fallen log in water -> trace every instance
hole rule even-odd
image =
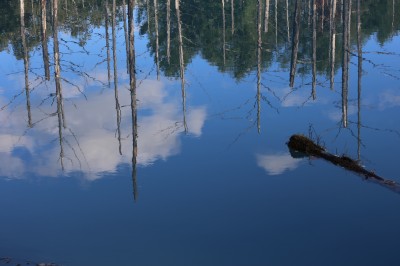
[[[327,152],[324,148],[305,136],[296,134],[291,136],[287,144],[293,156],[293,150],[297,155],[298,158],[298,153],[301,153],[307,156],[311,156],[324,159],[327,161],[363,176],[371,181],[374,181],[397,192],[400,192],[400,186],[394,181],[386,179],[378,175],[374,172],[366,169],[360,165],[357,161],[350,158],[344,155],[342,156],[338,156]]]

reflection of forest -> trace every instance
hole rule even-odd
[[[186,65],[195,55],[199,54],[222,71],[230,72],[234,77],[239,79],[256,68],[258,35],[257,28],[257,13],[257,0],[241,1],[188,0],[180,2],[184,57]],[[329,50],[332,32],[330,28],[331,17],[334,17],[336,32],[336,63],[340,65],[342,57],[342,36],[343,10],[341,3],[346,1],[315,1],[316,37],[316,46],[313,48],[313,0],[300,1],[300,26],[298,48],[298,73],[310,73],[314,65],[306,63],[312,61],[314,48],[317,55],[316,70],[320,73],[330,73]],[[138,8],[137,19],[140,26],[140,33],[149,35],[149,48],[162,71],[168,76],[179,76],[180,70],[178,23],[175,10],[175,1],[167,0],[152,1],[148,0],[140,0],[135,2]],[[295,14],[295,1],[263,1],[259,0],[263,8],[262,55],[262,66],[265,70],[274,60],[278,60],[282,67],[288,68],[290,61],[290,52],[293,21]],[[59,29],[68,32],[78,39],[78,43],[82,46],[90,39],[93,29],[104,25],[104,1],[92,0],[62,0],[59,4]],[[399,29],[400,17],[394,14],[400,7],[399,1],[378,1],[368,0],[361,3],[361,20],[364,40],[375,32],[379,42],[383,43]],[[22,59],[24,52],[20,32],[20,21],[18,1],[4,0],[0,4],[0,51],[7,49],[10,44],[17,59]],[[29,52],[40,45],[41,17],[40,0],[25,1],[25,19],[26,43]],[[117,21],[122,21],[123,17],[122,6],[125,1],[119,0],[117,4]],[[350,28],[352,33],[356,33],[356,16],[351,12]],[[350,45],[355,45],[357,41],[356,34],[350,34]],[[48,18],[51,18],[51,1],[47,1]],[[336,3],[335,17],[331,15],[333,3]],[[47,27],[49,37],[53,28]],[[356,6],[356,1],[351,5]]]

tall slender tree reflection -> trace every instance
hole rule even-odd
[[[105,40],[106,44],[107,64],[107,70],[108,86],[112,85],[111,84],[111,73],[110,60],[111,62],[110,53],[109,34],[109,11],[108,0],[106,0],[105,3]]]
[[[316,0],[312,0],[312,97],[315,101],[316,97],[316,54],[317,36],[316,29],[317,27]]]
[[[296,0],[295,5],[294,15],[293,24],[293,28],[292,49],[291,61],[290,74],[290,87],[294,87],[294,81],[296,73],[297,60],[299,44],[300,28],[301,27],[300,23],[301,1],[297,0]]]
[[[131,105],[132,127],[132,177],[133,191],[134,201],[136,201],[138,196],[137,185],[137,156],[138,152],[137,147],[137,136],[138,138],[137,129],[137,109],[136,86],[136,69],[135,52],[134,39],[135,41],[134,32],[134,14],[135,0],[128,0],[128,30],[129,62],[129,81],[130,87]]]
[[[117,59],[117,54],[116,33],[116,0],[113,0],[112,5],[112,42],[113,62],[113,66],[114,72],[113,76],[114,80],[114,91],[116,108],[117,122],[117,134],[119,146],[119,152],[122,156],[121,137],[121,131],[120,127],[121,121],[121,109],[119,101],[118,90],[118,80]]]
[[[342,48],[343,46],[342,69],[342,117],[343,127],[347,128],[348,122],[348,83],[350,52],[350,25],[351,9],[350,11],[351,4],[351,0],[344,0],[343,3],[343,41]]]
[[[321,29],[323,32],[324,28],[325,12],[325,0],[321,0]]]
[[[289,19],[289,5],[288,0],[286,0],[286,10],[285,8],[286,14],[286,20],[287,36],[287,40],[289,43],[290,39],[290,34]]]
[[[361,18],[360,9],[361,9],[360,5],[360,0],[357,0],[357,44],[358,66],[358,92],[357,111],[358,109],[357,115],[358,119],[357,126],[357,144],[358,142],[357,149],[358,159],[360,162],[361,156],[361,98],[362,76],[362,50],[361,29]]]
[[[154,0],[154,7],[155,13],[154,11],[155,25],[156,43],[156,58],[157,76],[158,81],[159,79],[160,72],[159,61],[159,31],[158,26],[159,28],[158,21],[158,4],[157,0]]]
[[[44,66],[45,76],[46,80],[50,80],[50,72],[49,55],[48,46],[47,25],[47,10],[46,8],[47,4],[47,0],[42,0],[40,1],[41,13],[41,35],[42,49]]]
[[[278,0],[275,0],[275,7],[274,11],[275,15],[275,47],[277,50],[278,42]]]
[[[223,25],[222,30],[223,42],[223,66],[225,69],[226,59],[226,29],[225,12],[225,3],[224,5],[225,0],[221,0],[222,16]],[[180,15],[179,17],[179,22],[180,20]]]
[[[261,131],[261,64],[262,42],[261,24],[262,16],[262,5],[261,0],[258,0],[257,3],[258,10],[257,15],[257,30],[258,34],[257,45],[257,128],[259,134]]]
[[[186,119],[186,101],[185,80],[185,76],[184,55],[183,45],[182,32],[182,26],[180,10],[180,0],[175,0],[176,13],[178,24],[178,29],[179,51],[179,55],[180,75],[181,83],[182,103],[183,121],[184,131],[186,135],[188,131],[188,129]]]
[[[234,0],[231,0],[231,32],[232,36],[234,34],[235,26],[234,10]]]
[[[63,99],[61,79],[60,57],[59,53],[58,20],[58,0],[53,0],[53,36],[54,64],[55,78],[56,90],[57,106],[58,128],[59,137],[60,153],[60,163],[64,172],[64,160],[63,162],[64,157],[63,136],[63,128],[66,128],[65,118],[63,104]]]
[[[270,0],[265,0],[265,7],[264,24],[264,32],[266,32],[267,33],[269,29],[269,12],[270,4]]]
[[[126,70],[129,75],[129,59],[128,61],[129,55],[128,37],[127,21],[126,6],[126,0],[124,0],[122,1],[123,9],[123,21],[124,35],[125,39],[126,57]]]
[[[336,51],[336,13],[337,1],[335,0],[331,0],[330,17],[330,47],[329,51],[330,51],[329,55],[330,69],[330,87],[333,91],[334,87],[335,65]]]
[[[20,31],[23,50],[24,71],[25,77],[25,88],[26,102],[28,121],[28,127],[32,127],[31,107],[30,100],[30,96],[29,75],[29,56],[26,39],[25,34],[26,34],[25,21],[25,9],[24,0],[20,0]]]
[[[167,58],[168,66],[170,63],[170,49],[171,29],[171,9],[170,5],[171,0],[167,0],[167,6],[166,4],[167,13],[166,17],[167,23]]]

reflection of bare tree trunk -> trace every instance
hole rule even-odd
[[[234,32],[234,26],[235,28],[234,22],[235,24],[234,17],[234,0],[231,0],[231,32],[233,36]]]
[[[184,131],[186,135],[188,131],[188,129],[186,121],[186,100],[185,83],[185,79],[184,58],[183,44],[182,35],[181,17],[180,12],[180,0],[175,0],[176,12],[178,23],[178,30],[179,48],[179,52],[180,72],[181,83],[182,99],[182,105],[183,119]],[[225,28],[224,31],[225,33]]]
[[[151,0],[146,0],[147,16],[147,23],[148,31],[148,35],[150,35],[150,27],[151,29],[150,24],[150,6],[149,1]]]
[[[137,111],[136,88],[136,78],[135,71],[136,73],[135,57],[134,34],[134,18],[133,13],[135,4],[135,0],[128,0],[128,35],[129,43],[128,41],[129,51],[129,66],[130,88],[131,101],[132,123],[132,137],[133,141],[132,156],[132,173],[133,191],[134,201],[136,201],[138,195],[137,188],[137,141],[138,134],[137,133]]]
[[[308,12],[308,28],[310,27],[312,14],[311,7],[311,1],[313,0],[309,0],[307,1],[308,3],[308,10],[307,8]]]
[[[47,33],[47,23],[46,0],[41,0],[41,35],[42,47],[43,57],[45,76],[46,80],[50,80],[50,69],[49,58],[48,45],[47,40],[48,42]]]
[[[60,156],[60,162],[63,170],[64,170],[63,157],[64,159],[63,138],[63,127],[66,128],[64,112],[63,103],[63,99],[61,82],[61,78],[60,59],[59,54],[58,31],[58,0],[53,0],[53,37],[54,63],[55,79],[56,87],[57,109],[58,122],[59,134]]]
[[[265,7],[264,24],[264,32],[268,32],[269,16],[269,12],[270,4],[269,0],[265,0]]]
[[[223,64],[225,68],[226,58],[226,43],[225,45],[226,39],[225,31],[226,29],[225,12],[224,1],[226,0],[221,0],[222,4],[222,11],[223,27],[223,34],[222,32],[223,38]]]
[[[160,70],[159,65],[159,39],[158,22],[158,4],[157,0],[154,0],[154,5],[155,13],[154,11],[155,19],[155,25],[156,43],[156,58],[157,76],[157,80],[159,80],[159,74]]]
[[[312,35],[312,96],[315,101],[316,98],[316,30],[317,26],[316,7],[316,0],[313,0],[312,3],[312,26],[313,30]]]
[[[286,0],[286,16],[287,32],[287,37],[289,43],[290,40],[290,35],[289,20],[289,7],[288,0]]]
[[[324,26],[325,14],[325,0],[322,0],[321,7],[321,27],[322,31],[324,30]]]
[[[392,31],[394,31],[394,26],[395,12],[395,0],[392,0]]]
[[[109,17],[109,13],[108,0],[106,0],[105,5],[105,34],[106,44],[107,62],[107,72],[108,82],[108,86],[110,86],[111,79],[110,62],[110,54],[109,35],[109,27],[108,23]]]
[[[341,13],[340,19],[341,17],[340,23],[343,23],[343,6],[344,2],[343,1],[345,0],[340,0],[340,15]]]
[[[258,3],[257,24],[258,39],[257,44],[257,125],[258,133],[262,132],[261,131],[261,60],[262,44],[261,23],[262,11],[262,7],[261,0],[258,0],[257,3]]]
[[[277,13],[278,9],[278,0],[275,0],[275,48],[277,48],[278,36],[278,18],[277,20],[278,15],[277,17],[278,11]]]
[[[25,28],[25,11],[24,0],[20,0],[20,17],[21,37],[24,55],[24,64],[25,82],[25,86],[26,102],[28,118],[28,127],[32,127],[31,109],[30,102],[30,98],[29,77],[29,55],[27,46],[26,42],[25,33],[26,29]]]
[[[297,59],[299,43],[300,23],[300,13],[301,5],[300,0],[296,0],[295,5],[294,17],[293,22],[293,28],[292,49],[291,61],[290,78],[290,87],[294,87],[294,81],[296,73]]]
[[[121,139],[121,132],[120,128],[121,118],[121,110],[119,102],[118,91],[118,83],[117,58],[116,51],[117,47],[116,46],[116,0],[113,0],[112,13],[112,49],[113,55],[114,81],[115,103],[116,103],[117,123],[117,129],[119,148],[119,152],[122,156]]]
[[[336,54],[335,56],[336,48],[336,0],[331,0],[331,5],[330,26],[330,87],[333,91],[334,87],[334,83],[335,67],[335,60]]]
[[[360,4],[360,0],[357,0],[357,40],[358,62],[358,124],[357,122],[358,128],[358,132],[357,136],[358,144],[358,160],[362,159],[361,158],[361,96],[362,74],[362,53],[361,32],[361,23]]]
[[[342,104],[343,126],[347,128],[347,123],[348,115],[347,111],[348,107],[348,74],[349,66],[348,68],[349,60],[349,44],[350,30],[349,26],[350,22],[349,21],[350,17],[349,13],[350,9],[350,0],[344,0],[343,3],[343,49],[342,72]]]
[[[126,20],[127,20],[126,13],[126,1],[124,0],[122,1],[123,7],[123,25],[125,38],[126,56],[127,59],[126,62],[127,73],[129,74],[129,64],[128,59],[129,55],[128,40],[128,32]]]
[[[170,63],[170,35],[171,30],[170,15],[170,1],[172,0],[167,0],[167,60],[169,65]]]

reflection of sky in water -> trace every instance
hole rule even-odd
[[[130,96],[125,84],[120,84],[119,94],[122,116],[121,130],[123,155],[119,155],[116,133],[116,116],[114,90],[108,89],[98,92],[91,91],[86,94],[88,100],[78,96],[80,91],[71,92],[73,87],[65,86],[65,110],[66,122],[68,129],[64,130],[64,150],[65,154],[64,163],[66,172],[83,171],[87,179],[95,179],[99,177],[99,173],[107,171],[115,171],[118,165],[122,163],[127,163],[131,161],[132,142],[130,118]],[[21,106],[12,111],[6,109],[0,113],[0,118],[2,122],[0,151],[2,156],[0,175],[12,178],[21,178],[30,174],[49,176],[58,176],[60,167],[60,147],[58,143],[58,134],[57,117],[53,116],[46,119],[37,124],[31,129],[26,129],[26,110]],[[162,82],[145,80],[137,90],[138,106],[138,165],[148,165],[160,159],[164,160],[180,151],[180,136],[184,130],[182,122],[181,102],[179,98],[168,98],[168,89]],[[189,134],[200,137],[206,116],[205,107],[189,108],[186,115]],[[47,103],[38,108],[33,109],[32,116],[36,122],[49,114],[55,112],[55,106]],[[31,102],[31,106],[38,106],[40,102]],[[15,153],[23,148],[27,152],[21,153]],[[3,99],[2,104],[7,101]]]

